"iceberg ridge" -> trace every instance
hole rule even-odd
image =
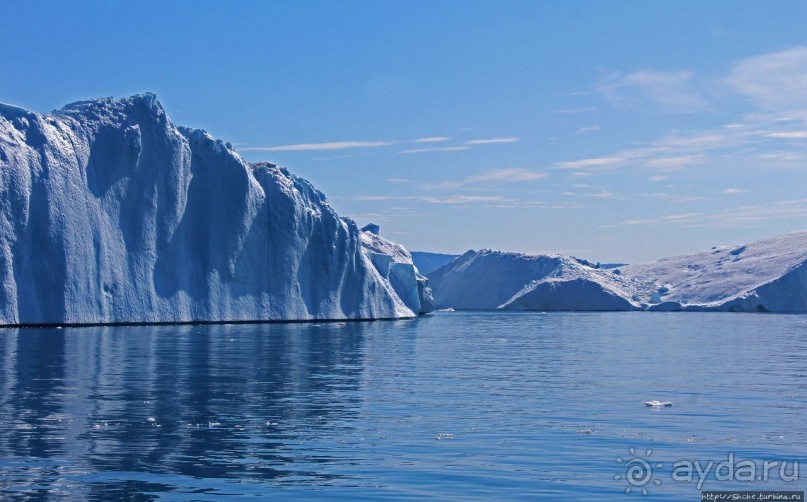
[[[323,195],[308,182],[271,163],[248,164],[226,143],[201,130],[175,126],[154,94],[148,93],[121,99],[106,98],[74,103],[46,116],[7,105],[0,107],[0,325],[401,318],[429,310],[411,298],[412,289],[420,287],[416,277],[383,276],[375,267],[354,221],[338,217]]]

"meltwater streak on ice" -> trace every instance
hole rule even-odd
[[[257,495],[308,500],[333,497],[375,500],[382,498],[620,500],[625,496],[624,466],[615,459],[652,449],[652,459],[668,466],[656,473],[663,485],[651,487],[648,500],[695,500],[700,495],[692,484],[671,482],[669,466],[679,459],[720,461],[733,451],[738,459],[799,460],[806,466],[807,432],[803,423],[807,408],[807,325],[804,316],[703,313],[677,314],[454,312],[405,321],[309,325],[232,325],[0,330],[0,499],[16,496],[103,500],[131,497],[206,500]],[[773,482],[752,486],[708,481],[704,489],[805,489],[805,480],[795,486]],[[655,409],[642,405],[649,398],[675,402],[672,407]]]
[[[248,164],[227,144],[202,131],[175,126],[152,93],[117,100],[110,98],[75,103],[46,116],[0,103],[0,324],[30,324],[400,318],[429,310],[425,285],[411,263],[398,263],[393,271],[372,264],[354,222],[339,217],[311,183],[269,163]]]

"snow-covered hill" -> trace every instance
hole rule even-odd
[[[664,259],[653,262],[625,266],[620,269],[624,277],[640,279],[652,287],[638,291],[641,301],[654,304],[650,309],[723,310],[744,311],[807,312],[807,231],[791,233],[745,245],[718,247],[700,253]]]
[[[486,250],[476,252],[470,251],[432,273],[430,279],[437,307],[461,309],[558,310],[707,310],[761,312],[807,312],[807,232],[797,232],[743,246],[713,248],[705,252],[646,263],[606,269],[576,258],[565,256],[535,256]]]
[[[118,100],[110,98],[75,103],[46,116],[8,105],[0,105],[0,325],[26,324],[399,318],[428,310],[428,293],[416,276],[385,276],[373,265],[372,254],[362,244],[361,232],[352,221],[338,217],[320,192],[309,183],[270,163],[248,164],[227,144],[202,131],[174,126],[153,93]]]

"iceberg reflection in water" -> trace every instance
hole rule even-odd
[[[722,459],[731,451],[741,458],[798,460],[807,446],[807,434],[802,425],[806,402],[807,325],[800,316],[697,313],[688,314],[448,312],[414,320],[355,323],[110,327],[62,329],[2,329],[0,338],[0,498],[35,496],[92,499],[169,497],[198,499],[269,493],[287,498],[356,497],[560,497],[612,500],[626,488],[614,478],[622,467],[614,461],[629,449],[653,451],[653,460],[667,464],[682,459]],[[663,484],[653,487],[652,497],[673,500],[697,495],[693,486],[671,482],[669,472],[659,471]],[[676,404],[660,413],[641,405],[649,396]],[[771,482],[758,488],[805,489]],[[732,486],[711,481],[706,489],[727,489]]]

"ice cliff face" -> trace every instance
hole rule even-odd
[[[416,277],[381,275],[362,243],[362,234],[352,221],[340,218],[311,184],[270,163],[248,164],[226,143],[213,139],[207,132],[174,126],[153,93],[117,100],[111,98],[75,103],[47,116],[0,104],[0,324],[160,322],[393,318],[413,316],[428,309],[411,297],[413,289],[429,296]]]
[[[712,248],[705,252],[646,263],[606,269],[594,266],[589,262],[566,256],[534,256],[485,250],[477,252],[471,251],[432,273],[430,279],[437,307],[465,309],[552,310],[610,310],[703,311],[707,310],[753,312],[807,312],[807,232],[798,232],[742,246]]]
[[[413,262],[412,255],[402,246],[379,236],[379,226],[371,224],[362,228],[361,241],[366,253],[370,258],[374,266],[380,275],[389,281],[409,309],[420,314],[431,312],[434,308],[434,302],[427,278],[421,275]]]

